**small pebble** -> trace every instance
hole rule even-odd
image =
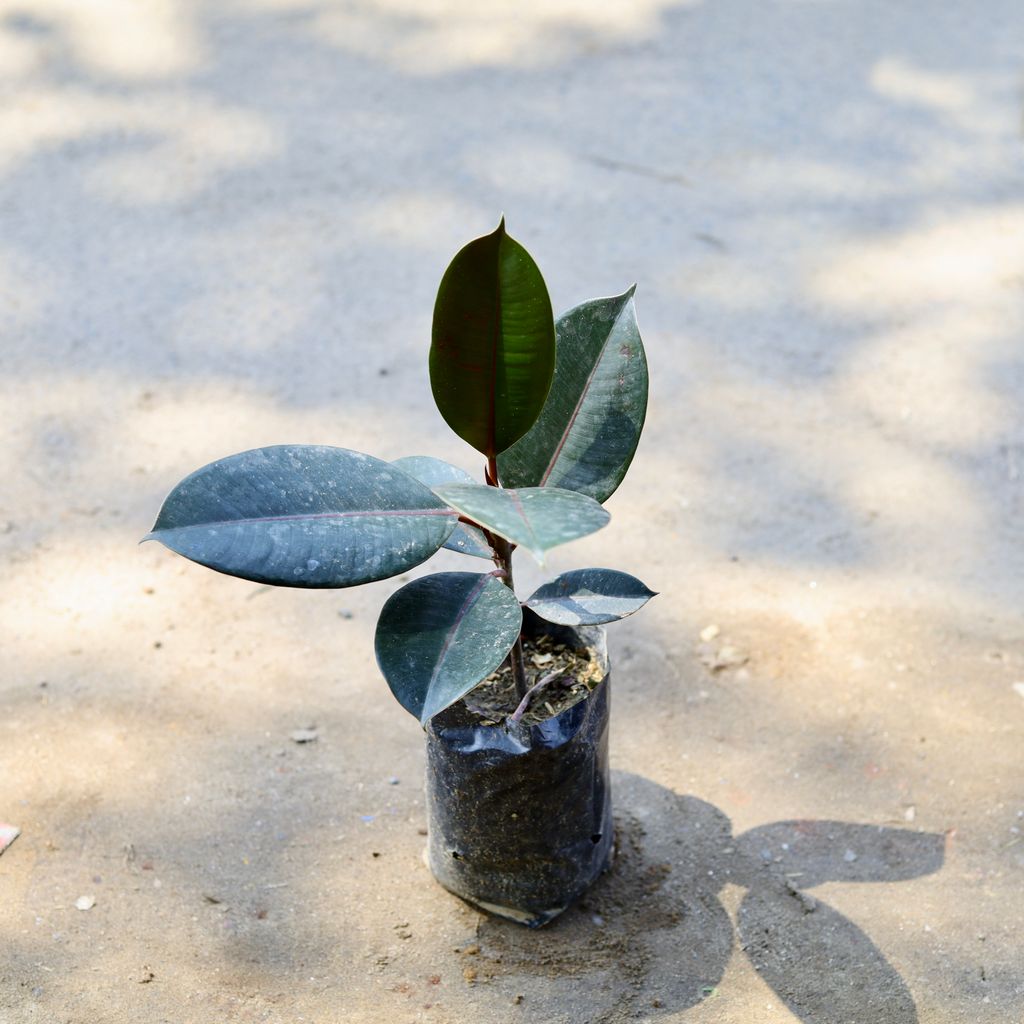
[[[795,897],[801,905],[804,914],[809,914],[814,912],[817,908],[818,904],[816,898],[800,889],[797,884],[787,879],[786,886],[791,895]]]
[[[75,907],[80,911],[87,911],[92,909],[96,905],[96,901],[94,897],[90,895],[82,895],[75,902]]]
[[[712,672],[716,673],[728,668],[741,668],[749,659],[749,655],[733,645],[725,644],[717,648],[713,644],[703,643],[696,647],[697,658]]]
[[[290,738],[297,744],[304,744],[317,741],[318,737],[318,732],[316,728],[310,727],[295,730],[290,734]]]
[[[716,665],[719,667],[725,667],[738,666],[744,664],[748,659],[747,655],[734,646],[726,644],[721,647],[717,652]]]
[[[843,858],[845,862],[850,863],[854,862],[858,859],[858,855],[852,850],[848,849],[844,852]]]
[[[720,627],[716,624],[709,624],[702,629],[699,635],[701,640],[706,643],[709,643],[720,635]]]

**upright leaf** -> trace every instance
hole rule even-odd
[[[440,459],[428,456],[408,456],[395,460],[393,464],[409,474],[430,488],[448,483],[474,483],[473,478],[465,471]],[[494,552],[480,528],[459,523],[443,546],[448,549],[461,553],[490,560]]]
[[[424,725],[430,718],[458,700],[501,665],[519,635],[522,619],[521,607],[513,592],[493,575],[452,572],[425,576],[404,586],[384,604],[376,629],[375,648],[378,664],[396,699]]]
[[[603,503],[620,485],[636,450],[646,415],[648,380],[646,359],[637,324],[632,288],[620,296],[589,301],[566,312],[557,322],[557,358],[553,382],[546,404],[531,431],[498,458],[500,480],[505,487],[556,486],[578,491]]]
[[[524,604],[537,614],[548,621],[571,626],[603,624],[623,618],[634,613],[656,594],[635,577],[616,570],[593,568],[567,572],[537,589]]]
[[[479,485],[451,484],[435,488],[435,493],[454,508],[490,531],[530,550],[541,564],[548,549],[589,534],[606,525],[611,517],[598,503],[580,493],[556,488],[527,488],[515,490]]]
[[[282,445],[244,452],[209,464],[182,480],[165,500],[152,532],[144,540],[154,539],[190,559],[218,571],[254,581],[291,587],[336,588],[352,586],[397,575],[427,559],[445,542],[457,523],[457,517],[432,491],[401,470],[381,460],[348,449],[320,446]]]
[[[503,219],[495,232],[470,242],[454,257],[442,279],[435,304],[430,357],[430,377],[435,402],[445,421],[458,435],[489,458],[512,445],[529,430],[539,415],[550,387],[555,359],[555,332],[550,300],[541,272],[524,247],[507,235]]]

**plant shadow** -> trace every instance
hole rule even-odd
[[[931,874],[943,864],[944,837],[937,834],[832,821],[789,821],[770,824],[734,837],[729,819],[713,805],[691,796],[681,796],[638,775],[614,773],[618,817],[617,863],[573,909],[538,933],[494,918],[485,918],[478,929],[480,957],[491,980],[535,978],[538,982],[534,1000],[570,981],[580,1021],[605,1021],[634,1016],[656,1017],[680,1012],[714,996],[734,946],[734,925],[719,896],[728,883],[746,888],[735,925],[741,949],[755,968],[797,1018],[809,1024],[844,1024],[852,1019],[886,1020],[887,1024],[912,1024],[919,1019],[914,1001],[903,979],[865,932],[806,890],[826,882],[897,882]]]

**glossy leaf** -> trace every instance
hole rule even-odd
[[[496,577],[489,574],[450,572],[421,577],[401,588],[384,604],[376,630],[375,647],[378,664],[396,699],[424,725],[433,716],[455,702],[501,665],[519,635],[522,619],[521,607],[513,592]]]
[[[152,532],[145,539],[156,539],[185,557],[223,573],[263,583],[306,588],[344,588],[396,575],[422,562],[442,546],[456,526],[457,516],[428,488],[403,471],[379,459],[339,447],[283,445],[249,451],[222,459],[198,470],[179,483],[164,502]]]
[[[538,588],[524,604],[547,621],[571,626],[603,624],[629,616],[641,608],[656,592],[650,590],[639,580],[628,574],[616,570],[593,568],[567,572]]]
[[[395,460],[393,464],[414,477],[428,487],[454,482],[471,484],[475,482],[470,474],[459,468],[440,459],[428,456],[409,456]],[[493,551],[484,534],[479,528],[459,523],[443,546],[448,549],[461,553],[490,560],[493,556]]]
[[[632,288],[620,296],[589,301],[565,313],[557,322],[557,363],[547,403],[530,431],[498,459],[500,481],[506,487],[553,486],[576,490],[602,503],[618,488],[632,460],[646,416],[648,376],[645,354],[636,319]]]
[[[481,485],[451,484],[435,488],[435,493],[454,508],[490,531],[528,549],[542,563],[547,549],[589,534],[606,525],[611,517],[598,503],[580,493],[556,488],[528,488],[512,490]]]
[[[406,456],[396,460],[392,463],[430,488],[447,483],[464,483],[473,484],[478,483],[469,473],[460,468],[441,459],[429,456]]]
[[[540,270],[525,249],[506,234],[503,219],[496,231],[469,243],[452,260],[441,281],[434,309],[430,369],[432,391],[439,410],[451,429],[488,458],[508,448],[528,431],[539,415],[550,387],[555,361],[555,332],[550,300]]]

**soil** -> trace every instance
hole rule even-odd
[[[602,667],[595,651],[586,648],[574,649],[547,636],[524,638],[523,647],[527,686],[527,707],[517,720],[528,726],[538,724],[557,715],[585,699],[603,677]],[[485,725],[497,725],[517,712],[522,702],[517,693],[511,666],[506,663],[465,697],[462,703]]]

